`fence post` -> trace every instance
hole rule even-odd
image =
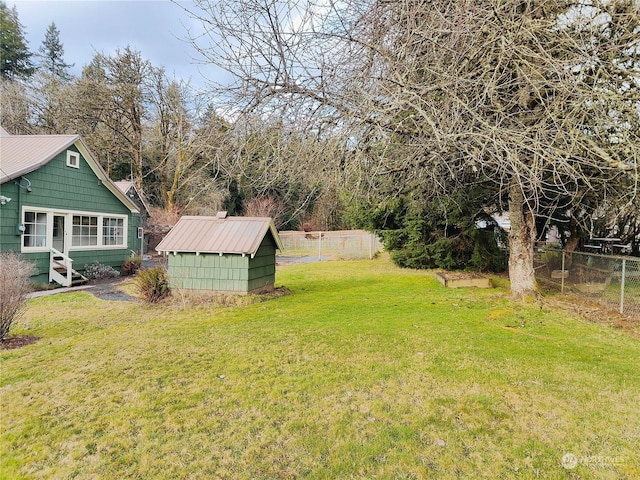
[[[562,295],[564,293],[565,273],[565,250],[562,250],[561,270],[561,291]]]
[[[322,231],[319,231],[318,234],[318,261],[321,261],[322,257],[321,259],[322,238]]]
[[[370,260],[373,259],[373,234],[370,234],[369,237],[369,258]]]
[[[621,281],[620,307],[620,313],[623,314],[624,312],[624,291],[625,287],[626,265],[626,259],[622,259]]]

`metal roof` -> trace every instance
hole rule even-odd
[[[0,185],[34,171],[51,161],[61,152],[73,145],[75,145],[94,173],[111,192],[133,213],[138,213],[137,206],[123,193],[117,188],[95,158],[79,135],[11,135],[3,130],[0,135]]]
[[[244,254],[255,255],[266,234],[270,232],[278,249],[282,250],[283,248],[276,229],[271,219],[267,217],[227,217],[221,212],[216,217],[208,216],[183,216],[155,249],[159,252],[179,252],[231,254]]]
[[[128,180],[122,180],[113,182],[116,187],[124,194],[130,198],[137,204],[135,199],[129,195],[131,189],[133,189],[135,193],[138,197],[139,201],[142,206],[146,211],[147,215],[151,215],[149,207],[144,197],[138,190],[133,182]]]
[[[135,184],[131,181],[123,180],[119,181],[115,181],[114,183],[122,192],[126,194],[134,185]]]
[[[1,135],[0,140],[0,184],[16,178],[33,171],[46,164],[62,151],[75,143],[80,137],[76,135]]]

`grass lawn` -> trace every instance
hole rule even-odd
[[[250,305],[220,308],[206,303],[184,309],[180,303],[152,307],[129,302],[105,302],[83,292],[32,299],[27,313],[13,333],[41,336],[38,342],[16,350],[1,350],[1,416],[0,473],[1,478],[194,479],[524,478],[640,479],[640,340],[622,332],[536,303],[524,306],[510,303],[505,285],[492,290],[444,289],[429,272],[400,270],[383,258],[373,261],[327,262],[283,267],[278,269],[278,284],[286,286],[293,294]]]

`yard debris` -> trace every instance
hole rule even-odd
[[[623,315],[618,312],[610,310],[595,302],[586,302],[584,298],[577,295],[567,294],[559,298],[545,297],[542,304],[551,308],[556,308],[575,313],[586,320],[593,322],[607,325],[614,328],[619,329],[635,337],[640,338],[640,320]]]

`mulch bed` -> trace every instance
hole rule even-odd
[[[15,335],[13,336],[7,336],[0,344],[0,349],[4,350],[8,350],[20,348],[34,343],[41,339],[41,337],[30,335]]]

